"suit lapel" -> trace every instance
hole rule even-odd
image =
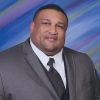
[[[75,80],[76,82],[75,75],[75,65],[73,63],[73,56],[68,52],[70,51],[65,51],[64,49],[64,58],[67,72],[67,78],[69,91],[69,96],[70,100],[76,100],[75,97],[76,99],[75,94],[76,96],[75,92],[76,94],[76,84]]]
[[[32,68],[36,73],[40,79],[42,83],[43,84],[44,84],[46,88],[50,90],[53,95],[54,95],[56,100],[59,100],[59,98],[54,89],[52,86],[52,85],[49,80],[41,65],[37,57],[33,51],[29,43],[29,41],[28,41],[24,43],[23,46],[23,51],[26,59],[31,66]]]

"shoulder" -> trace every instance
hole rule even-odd
[[[27,40],[23,42],[12,47],[0,52],[0,57],[9,56],[18,54],[23,52],[23,46],[25,48],[29,47],[26,45],[29,45],[29,39],[27,39]]]
[[[66,57],[70,66],[71,68],[71,66],[75,68],[76,72],[78,75],[79,76],[81,76],[84,75],[82,76],[87,75],[93,77],[95,76],[93,76],[95,73],[95,67],[93,62],[91,58],[85,53],[79,52],[68,48],[64,48],[64,53],[65,59]]]
[[[74,56],[78,56],[89,57],[86,53],[84,53],[74,50],[70,48],[64,47],[64,54],[67,55]]]
[[[64,47],[64,56],[68,57],[69,59],[73,61],[76,65],[78,64],[82,66],[84,65],[89,66],[94,66],[92,59],[90,58],[88,54],[77,51],[69,48]]]
[[[19,44],[15,46],[5,50],[1,52],[0,53],[0,68],[1,66],[1,65],[5,65],[6,63],[6,65],[16,61],[20,61],[23,57],[23,45],[27,44],[26,43],[26,41],[24,42]]]
[[[22,42],[24,43],[21,43],[15,46],[4,51],[0,52],[0,73],[4,72],[2,73],[7,72],[7,73],[10,72],[8,73],[15,71],[13,70],[17,71],[15,70],[22,68],[20,67],[24,66],[25,58],[24,54],[25,55],[23,52],[23,46],[27,45],[26,44],[26,42]]]
[[[13,47],[12,47],[0,52],[0,58],[3,57],[10,56],[18,53],[21,49],[21,47],[22,43],[17,45]]]

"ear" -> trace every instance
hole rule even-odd
[[[32,33],[34,29],[34,22],[32,22],[30,28],[30,33]]]

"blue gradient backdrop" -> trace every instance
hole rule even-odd
[[[66,33],[66,39],[65,46],[69,47],[76,50],[83,52],[85,52],[91,57],[95,64],[95,66],[98,71],[99,74],[100,72],[100,0],[0,0],[0,51],[2,51],[19,43],[25,40],[29,37],[29,30],[30,24],[32,20],[33,15],[37,8],[43,5],[50,3],[55,3],[61,6],[65,10],[68,15],[69,19],[69,25],[68,29]]]

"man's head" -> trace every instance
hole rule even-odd
[[[47,55],[52,56],[59,52],[63,47],[64,45],[65,38],[65,34],[68,24],[68,20],[67,16],[63,10],[58,6],[54,4],[51,4],[44,6],[37,10],[37,11],[34,16],[33,21],[31,25],[31,33],[30,37],[33,43],[43,52]]]

